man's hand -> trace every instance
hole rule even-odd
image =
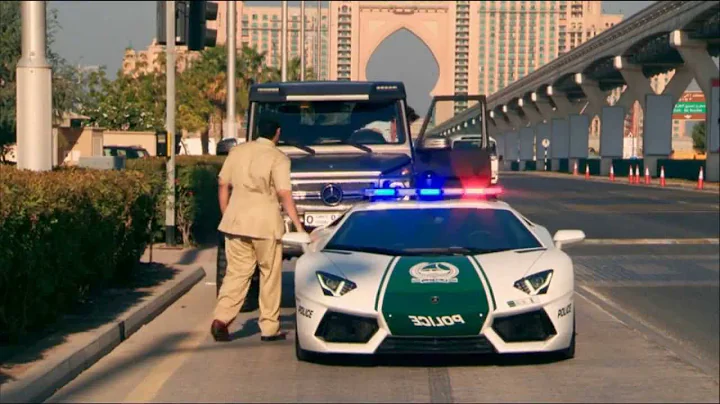
[[[297,232],[306,232],[305,228],[300,221],[294,201],[292,197],[292,192],[288,190],[278,190],[277,194],[285,211],[288,215],[293,223],[295,227]]]
[[[230,185],[221,181],[219,182],[218,193],[219,205],[221,214],[224,214],[227,207],[229,203],[230,193]]]

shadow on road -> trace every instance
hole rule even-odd
[[[158,264],[139,263],[136,269],[122,281],[118,281],[114,286],[96,290],[85,299],[72,306],[70,310],[53,323],[30,333],[20,342],[14,344],[8,343],[0,344],[0,385],[16,378],[30,367],[33,363],[57,352],[63,344],[75,335],[92,330],[110,323],[150,294],[161,285],[175,276],[177,270]]]

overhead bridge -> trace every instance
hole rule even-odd
[[[551,161],[549,170],[571,170],[577,161],[588,158],[590,124],[596,116],[600,116],[600,173],[607,176],[613,161],[623,157],[623,138],[625,117],[637,100],[643,111],[643,162],[653,177],[659,173],[658,160],[668,158],[672,152],[672,110],[694,78],[705,95],[707,106],[707,180],[718,181],[720,174],[720,104],[718,67],[711,58],[720,55],[720,1],[659,1],[487,98],[487,107],[490,112],[489,132],[497,138],[504,161],[519,161],[521,166],[547,153]],[[471,130],[477,125],[478,107],[471,107],[433,129],[442,133]],[[674,74],[660,95],[651,86],[651,77],[673,70]],[[542,144],[549,144],[547,151]]]

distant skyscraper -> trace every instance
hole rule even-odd
[[[315,1],[306,3],[306,61],[319,75],[319,79],[340,80],[366,80],[365,70],[370,57],[380,43],[400,29],[406,29],[414,33],[430,48],[440,67],[440,77],[433,94],[473,93],[492,94],[530,73],[564,53],[573,49],[621,21],[622,15],[602,14],[601,1],[346,1],[333,1],[318,15]],[[253,6],[251,2],[238,2],[237,47],[246,45],[266,53],[266,65],[280,68],[281,6]],[[288,59],[300,56],[300,7],[289,7]],[[209,27],[218,30],[217,45],[226,44],[226,3],[220,0],[217,20],[209,22]],[[152,65],[162,48],[152,44],[144,58]],[[317,27],[318,22],[321,26],[319,39]],[[137,63],[127,63],[128,67],[135,67]],[[129,57],[141,57],[130,52]],[[321,46],[318,59],[318,40]]]

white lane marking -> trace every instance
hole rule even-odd
[[[216,282],[205,282],[205,285],[208,286],[216,286]]]
[[[585,239],[580,245],[661,245],[716,245],[720,244],[720,238],[676,238],[674,239]]]
[[[705,373],[717,379],[717,371],[714,364],[700,357],[692,348],[682,341],[675,338],[667,332],[660,329],[648,323],[638,316],[622,308],[616,303],[609,298],[589,287],[580,285],[581,289],[611,308],[629,321],[624,321],[599,304],[593,301],[576,290],[576,294],[595,306],[603,312],[609,315],[613,319],[633,330],[642,336],[647,340],[656,344],[664,349],[668,352]]]

